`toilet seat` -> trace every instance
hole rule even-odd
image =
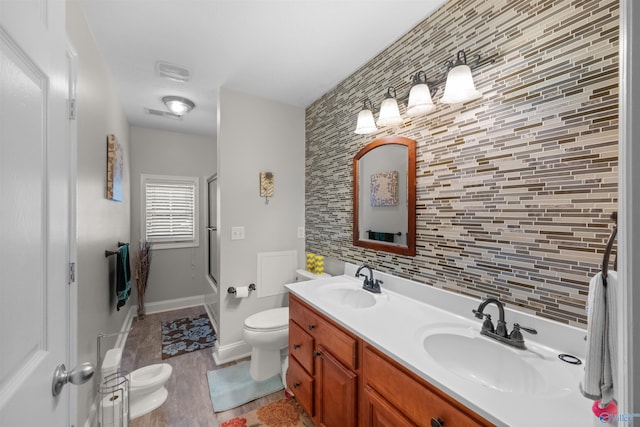
[[[159,363],[146,366],[135,370],[129,375],[130,381],[129,387],[131,391],[156,387],[160,384],[164,384],[172,374],[173,367],[166,363]]]
[[[288,330],[289,318],[289,307],[282,307],[280,308],[266,310],[252,315],[246,318],[244,324],[245,329],[256,331],[273,331]]]

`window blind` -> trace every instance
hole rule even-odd
[[[196,211],[197,181],[174,181],[146,179],[144,187],[145,191],[145,234],[147,241],[160,243],[179,242],[194,242],[196,238]]]

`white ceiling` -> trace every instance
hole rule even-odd
[[[98,46],[110,69],[130,124],[139,126],[205,135],[216,135],[217,89],[222,87],[268,99],[302,107],[306,107],[347,77],[436,10],[446,0],[82,0],[85,14]],[[166,110],[160,98],[169,95],[185,96],[195,102],[196,108],[180,121],[146,114],[144,108]],[[175,82],[159,76],[154,72],[157,60],[183,66],[191,71],[192,79],[186,83]],[[354,115],[359,107],[359,101],[354,100]]]

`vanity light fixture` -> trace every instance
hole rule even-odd
[[[457,54],[457,58],[455,62],[449,61],[447,66],[448,70],[444,93],[440,101],[447,104],[464,103],[483,96],[480,92],[476,90],[471,72],[471,68],[467,64],[467,59],[464,51],[460,50]]]
[[[191,111],[196,105],[190,100],[186,98],[177,96],[166,96],[162,98],[163,102],[172,113],[181,116]]]
[[[355,132],[357,134],[369,134],[374,132],[378,130],[374,120],[373,113],[374,107],[371,101],[368,98],[363,101],[363,109],[359,112]]]
[[[468,62],[466,53],[462,50],[457,52],[455,60],[450,60],[445,63],[446,69],[439,78],[432,81],[428,80],[425,71],[420,71],[410,77],[412,85],[408,95],[402,98],[397,98],[396,91],[393,85],[389,87],[381,104],[379,118],[376,125],[382,127],[393,127],[402,124],[403,120],[399,112],[397,99],[407,103],[406,115],[410,117],[419,117],[432,112],[435,108],[432,97],[437,93],[439,86],[444,85],[444,93],[441,99],[442,103],[449,104],[464,103],[481,97],[482,93],[476,89],[472,75],[472,71],[495,62],[495,55],[484,59],[478,54],[474,54],[474,59]],[[359,111],[355,134],[368,134],[378,130],[373,119],[373,105],[369,99],[365,99],[363,109]]]
[[[409,98],[407,108],[407,115],[411,117],[421,116],[429,113],[433,111],[435,107],[432,100],[431,90],[428,85],[425,71],[420,71],[412,77],[412,86],[409,93]]]
[[[403,120],[400,115],[396,97],[396,89],[392,86],[388,88],[388,89],[384,99],[381,104],[380,108],[380,112],[377,124],[382,127],[393,127],[402,124]]]

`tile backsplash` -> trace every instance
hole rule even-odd
[[[477,297],[499,297],[507,306],[573,325],[586,326],[585,309],[589,280],[601,267],[602,256],[611,228],[610,214],[617,209],[618,166],[618,1],[573,1],[453,0],[446,4],[306,109],[306,250],[354,263],[367,261],[377,269],[429,285]],[[352,243],[352,162],[356,152],[370,142],[386,134],[403,136],[417,140],[417,256],[408,257],[354,247]],[[435,96],[436,110],[428,116],[410,120],[394,130],[384,129],[370,135],[354,135],[355,121],[363,99],[369,97],[378,107],[387,87],[394,86],[400,96],[410,89],[409,76],[422,69],[432,79],[444,71],[443,64],[463,48],[469,57],[475,54],[495,57],[495,62],[474,72],[475,83],[484,97],[459,106],[441,104],[442,86]]]

